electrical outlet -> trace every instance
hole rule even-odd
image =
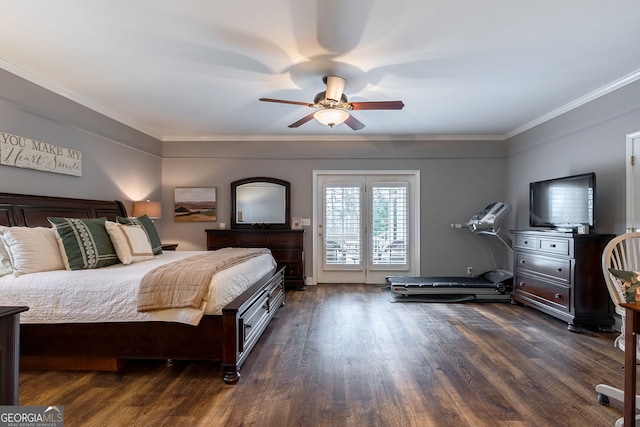
[[[311,224],[311,220],[308,218],[303,218],[302,221],[302,225],[305,226],[310,226]]]
[[[473,268],[470,266],[468,266],[467,269],[467,275],[471,276],[473,273]]]

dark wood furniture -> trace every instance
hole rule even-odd
[[[626,396],[636,396],[637,364],[636,356],[637,348],[637,334],[640,333],[640,303],[622,303],[621,305],[625,310],[625,358],[624,369],[625,373],[624,378],[624,400],[623,419],[624,427],[631,427],[635,426],[636,410],[636,398],[626,398]]]
[[[29,308],[25,306],[16,307],[0,306],[0,405],[18,405],[18,389],[20,334],[20,326],[19,321],[20,313],[28,310]]]
[[[197,326],[170,322],[140,322],[53,324],[22,324],[20,353],[23,366],[71,366],[77,369],[84,365],[90,369],[117,369],[122,359],[160,359],[221,361],[226,384],[238,382],[240,367],[273,316],[284,301],[284,271],[280,270],[272,276],[265,276],[226,306],[221,315],[205,315]],[[47,216],[85,218],[106,217],[112,221],[117,216],[126,216],[126,210],[121,202],[64,198],[0,193],[0,225],[11,226],[50,226]]]
[[[613,309],[602,274],[601,263],[602,251],[607,243],[615,235],[603,234],[579,234],[529,230],[527,231],[512,231],[514,256],[514,289],[512,296],[514,300],[568,322],[568,329],[575,332],[580,332],[580,325],[609,328],[614,324]]]
[[[305,230],[263,229],[239,229],[229,230],[207,229],[207,250],[214,250],[226,247],[261,247],[270,249],[279,269],[284,267],[285,287],[293,287],[304,291],[306,282],[304,258]]]
[[[266,177],[252,177],[235,181],[230,183],[231,197],[231,229],[275,228],[280,229],[291,229],[291,221],[290,183],[281,179]]]
[[[175,251],[177,248],[179,244],[175,243],[168,243],[166,245],[165,243],[161,244],[162,251]]]

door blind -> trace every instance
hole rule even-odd
[[[375,183],[371,188],[372,195],[371,214],[371,260],[373,265],[405,265],[408,261],[408,183]]]
[[[327,185],[325,189],[324,218],[325,254],[325,264],[360,264],[362,258],[361,253],[362,248],[361,227],[361,186],[332,183]]]

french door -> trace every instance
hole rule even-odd
[[[316,220],[315,253],[319,255],[315,260],[318,283],[360,283],[383,284],[387,275],[416,275],[420,264],[416,261],[419,251],[417,216],[418,200],[416,172],[403,173],[395,171],[387,173],[317,173],[316,178]]]
[[[640,131],[627,135],[626,150],[626,181],[627,185],[626,206],[627,215],[626,216],[626,232],[633,232],[640,231],[640,168],[638,164],[640,160]]]

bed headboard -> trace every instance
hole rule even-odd
[[[22,226],[33,227],[44,226],[49,227],[51,226],[47,219],[48,216],[75,218],[93,218],[106,217],[110,220],[115,220],[116,216],[127,216],[126,209],[120,201],[108,201],[42,196],[26,195],[6,193],[0,193],[0,225],[9,226]]]

